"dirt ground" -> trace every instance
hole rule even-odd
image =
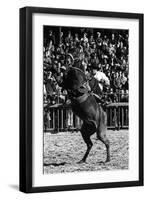
[[[77,164],[77,162],[81,160],[86,150],[86,145],[83,140],[80,132],[72,132],[74,133],[68,132],[60,133],[56,134],[44,133],[44,174],[53,173],[75,172],[80,171],[86,171],[109,170],[113,170],[128,169],[129,162],[128,158],[129,148],[129,135],[128,131],[124,130],[118,131],[108,130],[107,135],[110,141],[111,162],[105,163],[106,155],[106,149],[103,143],[96,139],[96,135],[91,136],[92,142],[93,142],[93,146],[87,159],[86,163],[82,164]]]

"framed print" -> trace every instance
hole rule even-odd
[[[143,14],[80,10],[76,10],[49,8],[26,7],[20,9],[20,191],[29,193],[34,192],[47,192],[69,190],[76,190],[106,188],[138,186],[143,186]]]

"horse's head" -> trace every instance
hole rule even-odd
[[[82,61],[76,60],[75,60],[73,64],[74,65],[68,65],[66,70],[65,73],[63,81],[64,87],[67,91],[73,91],[71,92],[75,91],[76,94],[79,94],[80,90],[81,92],[80,88],[82,88],[84,83],[86,82],[86,77],[84,72],[84,68],[81,62]]]
[[[60,69],[60,74],[57,70],[55,65],[55,68],[54,65],[52,70],[55,78],[57,82],[62,88],[67,90],[68,91],[76,91],[76,94],[80,92],[77,91],[81,91],[79,89],[83,87],[83,86],[86,81],[86,77],[84,71],[84,66],[82,65],[82,61],[78,59],[74,60],[73,56],[70,54],[67,55],[66,65],[63,68],[63,65]]]

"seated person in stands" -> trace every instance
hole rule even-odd
[[[115,92],[114,94],[113,88],[111,88],[109,93],[107,95],[107,101],[113,103],[118,101],[117,98],[117,96]]]
[[[121,90],[121,95],[120,102],[128,102],[128,90],[126,90],[126,92],[123,90]]]

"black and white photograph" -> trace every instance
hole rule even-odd
[[[144,173],[144,166],[147,166],[147,156],[143,156],[147,150],[145,135],[147,128],[146,123],[147,115],[146,108],[147,94],[144,90],[147,83],[147,69],[144,65],[144,61],[147,61],[144,50],[147,27],[144,21],[147,17],[146,1],[110,0],[102,1],[92,0],[88,1],[80,0],[71,1],[67,0],[44,0],[14,1],[6,0],[1,2],[1,10],[0,14],[1,24],[0,38],[1,50],[1,91],[1,110],[1,137],[0,150],[1,154],[0,177],[0,200],[117,200],[145,200],[147,195],[147,187],[144,183],[147,173]]]
[[[21,62],[20,69],[20,108],[20,190],[26,192],[44,192],[87,189],[110,188],[116,187],[137,186],[143,185],[143,14],[138,14],[81,10],[74,10],[66,9],[25,7],[21,9],[20,15],[21,17],[20,37],[21,45],[20,58]]]
[[[100,171],[129,170],[129,29],[109,29],[98,27],[94,28],[88,27],[52,26],[43,25],[43,30],[43,119],[43,174],[64,173],[73,172]]]

